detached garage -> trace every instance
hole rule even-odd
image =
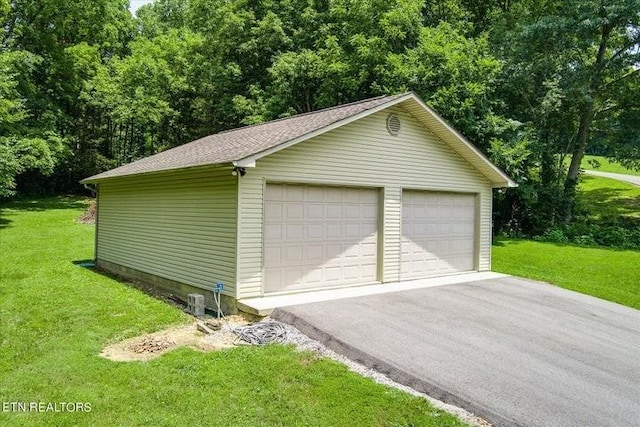
[[[490,270],[491,214],[492,188],[516,185],[413,93],[375,98],[216,134],[82,180],[96,187],[98,208],[95,259],[100,268],[155,284],[184,299],[189,292],[204,293],[208,306],[213,307],[212,291],[218,282],[223,282],[225,311],[234,311],[239,299],[380,283],[389,283],[465,272]]]

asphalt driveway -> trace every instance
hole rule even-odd
[[[460,406],[487,419],[496,425],[523,426],[640,426],[640,311],[537,282],[511,277],[496,279],[288,307],[274,311],[273,317],[292,324],[307,334],[352,359],[385,373],[393,379],[446,402]]]

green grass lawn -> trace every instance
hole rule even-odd
[[[617,163],[610,162],[606,157],[601,156],[597,156],[585,155],[581,163],[581,168],[587,170],[595,170],[599,171],[633,175],[640,175],[640,171],[628,169],[621,165]],[[595,168],[592,163],[595,161],[601,165],[597,168]]]
[[[585,206],[591,215],[597,218],[605,216],[627,216],[640,218],[640,187],[616,180],[602,177],[588,176],[581,176],[580,183],[578,189],[581,201]]]
[[[455,417],[437,410],[424,400],[378,384],[351,372],[338,363],[296,351],[289,346],[241,347],[221,352],[203,353],[187,348],[178,349],[149,362],[117,363],[97,356],[106,343],[189,321],[189,317],[179,310],[115,280],[73,263],[92,258],[94,227],[74,223],[85,207],[84,200],[59,198],[17,202],[0,207],[0,402],[88,402],[91,406],[91,412],[30,413],[0,412],[0,426],[54,426],[79,425],[102,426],[295,426],[455,426],[464,424]]]
[[[640,310],[640,251],[620,250],[604,248],[590,248],[571,245],[522,240],[498,240],[493,247],[493,271],[549,282],[565,288],[604,299],[635,308]]]

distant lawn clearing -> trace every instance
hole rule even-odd
[[[73,263],[92,258],[94,227],[74,223],[85,207],[83,199],[62,198],[17,202],[0,207],[0,402],[47,403],[77,402],[90,404],[90,412],[9,412],[0,410],[1,426],[252,426],[465,426],[455,417],[435,409],[427,401],[378,384],[349,371],[340,364],[283,346],[243,347],[208,354],[183,347],[148,362],[118,363],[98,357],[100,350],[107,343],[190,321],[184,313],[137,290]]]
[[[493,271],[549,282],[561,287],[640,309],[640,251],[619,250],[602,248],[590,248],[571,245],[522,240],[498,240],[493,247]]]
[[[616,180],[602,177],[590,176],[584,176],[581,177],[578,189],[582,202],[592,215],[596,217],[609,216],[627,216],[640,218],[640,187]]]
[[[585,155],[581,163],[582,169],[589,170],[595,170],[603,172],[607,172],[624,174],[640,176],[640,171],[637,171],[625,168],[625,167],[617,163],[613,163],[609,161],[606,157],[601,156],[597,156]],[[597,168],[594,168],[591,163],[594,161],[598,162],[601,165]]]

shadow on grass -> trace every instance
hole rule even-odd
[[[91,269],[95,268],[95,263],[93,259],[84,259],[82,260],[76,260],[72,261],[73,264],[77,266],[83,267],[89,269]]]
[[[50,210],[67,209],[86,209],[88,205],[87,198],[82,196],[59,196],[41,199],[35,199],[27,198],[4,201],[0,202],[0,230],[10,227],[13,221],[8,217],[17,214],[9,211],[32,212],[42,212]]]
[[[554,246],[558,248],[572,248],[589,250],[589,249],[610,251],[611,252],[639,252],[634,249],[628,249],[608,246],[592,245],[581,245],[576,243],[564,242],[554,242],[534,239],[514,238],[497,238],[492,242],[492,246],[497,247],[515,246],[521,244],[530,242],[550,246]]]
[[[492,246],[498,247],[502,247],[506,246],[504,242],[508,240],[509,239],[502,238],[498,238],[494,237],[492,241]]]
[[[0,209],[0,230],[1,230],[8,227],[11,223],[13,221],[5,217],[5,214],[4,214],[2,209]]]
[[[87,207],[86,197],[80,196],[59,196],[40,199],[18,199],[6,202],[2,204],[2,208],[23,211],[43,211],[61,209],[82,209]]]
[[[532,239],[513,237],[514,238],[506,237],[494,237],[492,242],[492,246],[497,247],[503,247],[525,243],[530,242],[537,242],[536,240]]]
[[[83,259],[79,260],[73,260],[72,263],[77,266],[90,271],[95,274],[102,276],[115,281],[123,285],[140,291],[149,296],[186,312],[186,301],[184,301],[177,296],[156,286],[143,282],[130,279],[120,275],[112,273],[97,266],[93,259]]]
[[[634,188],[619,188],[606,186],[596,188],[584,189],[580,191],[581,199],[585,206],[592,214],[601,215],[638,215],[640,211],[640,198],[632,194]],[[584,176],[581,180],[587,184],[596,180],[596,177]]]

